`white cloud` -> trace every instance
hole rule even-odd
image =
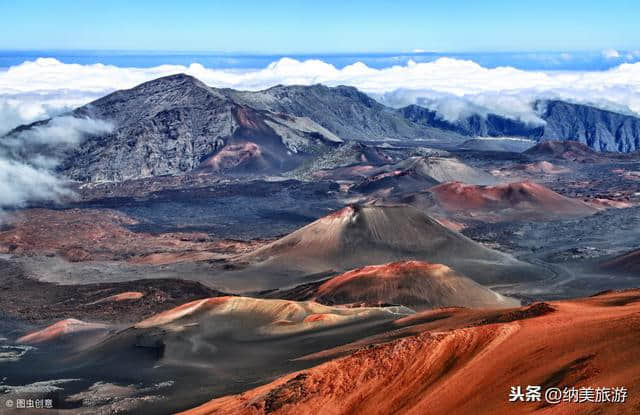
[[[100,93],[93,93],[82,91],[56,90],[51,91],[33,92],[29,92],[14,94],[0,94],[0,136],[5,134],[17,126],[30,123],[37,120],[41,120],[53,117],[69,111],[90,101],[98,98],[104,94]]]
[[[87,134],[103,134],[111,131],[113,127],[111,123],[103,120],[95,120],[87,118],[78,118],[70,116],[59,116],[52,119],[47,123],[43,125],[39,125],[24,131],[10,135],[2,141],[3,146],[19,147],[25,147],[35,145],[44,145],[52,147],[68,147],[77,145]]]
[[[614,49],[606,49],[602,51],[602,56],[606,59],[620,59],[620,52]]]
[[[470,110],[492,112],[534,121],[538,118],[529,107],[530,102],[539,98],[555,98],[590,104],[614,110],[640,114],[640,63],[626,63],[605,71],[573,71],[553,72],[520,70],[510,67],[485,68],[472,61],[449,58],[441,58],[433,62],[421,63],[410,61],[406,64],[380,69],[371,68],[362,63],[355,63],[340,69],[319,60],[300,61],[284,58],[272,63],[265,68],[254,70],[227,70],[209,69],[197,63],[188,66],[165,65],[149,68],[125,68],[100,64],[87,65],[65,64],[50,58],[42,58],[12,67],[0,74],[0,103],[0,131],[21,120],[33,120],[91,100],[117,89],[130,88],[140,83],[159,77],[177,73],[186,73],[194,76],[211,86],[253,90],[263,89],[278,84],[306,84],[321,83],[332,86],[343,84],[354,86],[389,103],[432,102],[445,97],[448,101],[438,104],[437,108],[448,108],[447,117]]]
[[[60,179],[47,170],[19,162],[0,158],[0,192],[3,196],[0,200],[0,213],[3,208],[12,207],[19,207],[30,201],[55,200],[64,195],[70,195],[71,193],[65,185],[64,181]]]
[[[639,59],[640,59],[640,50],[633,50],[635,51],[630,51],[625,54],[625,59],[628,61],[635,61]]]
[[[607,59],[619,59],[621,55],[620,54],[617,50],[613,49],[606,49],[602,51],[602,53],[603,57]]]
[[[400,90],[374,96],[380,101],[390,106],[399,107],[414,104],[436,111],[442,119],[451,122],[477,114],[485,117],[489,114],[497,114],[513,119],[517,119],[530,124],[539,125],[545,123],[533,109],[532,104],[536,99],[532,96],[523,94],[495,93],[485,93],[466,96],[459,96],[451,94],[425,90]]]
[[[5,137],[0,140],[0,204],[0,212],[9,207],[20,207],[30,202],[47,201],[56,201],[63,196],[70,196],[71,192],[66,185],[66,180],[57,176],[54,172],[63,153],[79,144],[87,134],[103,134],[112,130],[113,126],[109,123],[104,121],[65,116],[53,118],[49,123]]]

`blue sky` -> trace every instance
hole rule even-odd
[[[251,0],[217,1],[112,0],[105,1],[34,0],[30,1],[0,0],[0,49],[25,50],[70,49],[209,51],[260,53],[318,53],[410,51],[416,49],[445,52],[480,51],[563,51],[615,49],[626,50],[640,50],[640,32],[637,28],[637,19],[640,14],[640,2],[628,0],[590,1],[562,0],[407,1],[349,0],[299,1],[255,1]]]

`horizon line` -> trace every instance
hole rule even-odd
[[[371,51],[320,51],[316,52],[306,51],[230,51],[207,49],[154,49],[104,48],[91,49],[87,48],[67,48],[63,47],[49,48],[0,48],[0,52],[11,52],[15,53],[22,52],[32,53],[39,52],[77,52],[86,53],[90,52],[107,53],[136,53],[159,54],[194,54],[227,55],[240,56],[244,55],[251,56],[284,56],[288,55],[307,56],[342,56],[375,55],[386,56],[409,55],[427,55],[450,54],[469,55],[488,54],[528,54],[549,53],[553,54],[572,53],[589,53],[600,54],[604,51],[611,49],[620,52],[630,52],[634,50],[610,48],[600,49],[549,49],[497,50],[452,50],[448,51],[442,50],[423,50],[416,48],[411,50]]]

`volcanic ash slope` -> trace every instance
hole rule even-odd
[[[329,272],[341,272],[368,265],[405,260],[422,260],[450,266],[482,284],[521,281],[544,278],[533,266],[518,261],[506,254],[489,249],[454,231],[443,226],[435,220],[416,209],[407,205],[368,206],[349,206],[322,218],[284,237],[241,257],[238,264],[244,266],[237,275],[254,281],[260,277],[264,286],[283,287],[302,282],[299,276]]]
[[[114,335],[87,351],[80,359],[83,364],[102,364],[109,360],[114,366],[121,366],[126,359],[133,359],[131,364],[144,367],[144,359],[135,360],[136,356],[146,353],[145,359],[151,358],[153,366],[158,361],[179,368],[186,366],[215,369],[218,374],[233,377],[242,371],[248,376],[258,376],[260,370],[274,371],[276,365],[285,365],[289,359],[328,347],[333,347],[371,332],[374,327],[387,327],[391,321],[413,314],[413,310],[403,307],[364,307],[352,308],[327,306],[311,301],[295,301],[228,296],[202,299],[190,302],[152,316]],[[315,337],[318,341],[310,344],[300,340]],[[265,352],[275,360],[261,358]]]
[[[468,165],[455,158],[447,157],[414,157],[403,161],[397,164],[397,168],[405,167],[413,169],[426,177],[430,177],[439,182],[459,181],[467,183],[483,185],[494,184],[498,180],[490,174],[480,169],[475,168]]]

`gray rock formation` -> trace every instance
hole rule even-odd
[[[585,105],[573,104],[561,101],[547,101],[544,106],[542,117],[546,122],[543,135],[539,139],[546,140],[564,140],[577,141],[587,145],[596,151],[629,152],[640,150],[640,119],[635,117],[599,109]]]
[[[460,134],[473,137],[490,137],[505,136],[528,137],[537,137],[542,135],[544,127],[531,125],[525,123],[521,121],[508,118],[494,114],[488,114],[486,117],[481,115],[475,114],[463,119],[454,122],[445,120],[435,111],[415,105],[410,105],[397,110],[406,118],[418,124],[425,126],[432,126],[440,129],[454,131]]]
[[[105,136],[89,137],[66,158],[60,169],[67,176],[82,181],[119,180],[181,173],[202,169],[222,171],[267,173],[295,167],[300,161],[338,145],[342,141],[337,136],[308,119],[252,109],[236,102],[220,91],[209,87],[194,78],[184,75],[175,75],[148,82],[129,90],[118,91],[75,110],[73,116],[110,120],[115,126],[114,132]]]
[[[65,154],[58,168],[65,176],[82,182],[115,181],[175,174],[204,170],[234,174],[277,174],[294,169],[307,161],[338,147],[346,140],[375,140],[430,139],[460,141],[464,138],[454,133],[417,125],[353,88],[348,87],[302,86],[278,86],[264,91],[250,92],[211,88],[191,76],[180,74],[149,81],[134,88],[115,92],[73,111],[72,116],[110,121],[114,126],[113,132],[102,135],[88,135],[82,143]],[[36,126],[46,125],[48,120],[16,129],[8,135],[15,135]]]
[[[346,140],[375,141],[394,139],[433,139],[441,141],[457,141],[462,138],[458,135],[435,126],[417,124],[392,108],[387,107],[353,87],[346,86],[330,87],[318,84],[310,86],[276,86],[263,91],[253,92],[228,90],[224,91],[237,101],[253,108],[290,114],[309,118]]]
[[[533,125],[494,114],[490,114],[485,117],[476,115],[454,122],[443,120],[435,111],[413,105],[397,110],[408,119],[420,125],[437,127],[473,137],[480,136],[501,137],[522,137],[542,141],[552,140],[557,141],[578,141],[597,151],[623,152],[627,153],[640,150],[640,118],[608,111],[585,105],[576,104],[555,100],[541,101],[534,104],[546,125]]]

